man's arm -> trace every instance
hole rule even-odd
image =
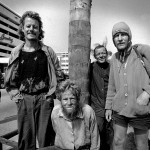
[[[10,99],[15,102],[18,102],[19,99],[22,99],[22,96],[21,96],[19,91],[16,85],[16,78],[18,75],[18,64],[16,60],[14,64],[9,63],[12,61],[10,60],[13,60],[15,56],[14,55],[14,50],[12,50],[9,60],[9,62],[7,68],[5,72],[4,81],[4,85],[6,90],[9,94],[10,95]]]
[[[138,53],[140,53],[140,54],[143,58],[145,66],[146,71],[149,77],[150,77],[150,46],[148,45],[142,44],[138,44],[136,45]],[[144,87],[143,88],[143,93],[137,98],[137,102],[141,105],[147,105],[149,101],[150,93],[150,80],[149,78],[149,83],[146,83],[148,84]]]
[[[51,97],[52,94],[53,94],[54,97],[56,95],[54,94],[53,93],[55,93],[57,87],[59,86],[60,82],[64,81],[67,77],[68,78],[64,73],[61,68],[59,62],[59,61],[56,54],[51,47],[45,46],[44,44],[43,49],[47,54],[47,55],[49,62],[48,61],[49,65],[49,71],[51,72],[49,72],[51,80],[49,91],[46,95],[45,94],[46,99],[50,97]]]
[[[141,44],[137,44],[136,46],[135,44],[136,50],[140,55],[141,57],[142,55],[142,60],[144,61],[145,67],[146,70],[149,76],[150,76],[150,46],[149,45]]]
[[[137,44],[137,48],[138,52],[143,56],[141,57],[145,57],[150,63],[150,46],[145,44]]]
[[[52,57],[50,58],[52,58],[55,71],[57,80],[58,84],[59,83],[62,81],[64,81],[67,77],[67,75],[65,75],[61,68],[60,63],[56,54],[52,49],[51,54]]]
[[[100,146],[100,137],[98,129],[98,127],[95,114],[94,110],[91,108],[91,117],[89,121],[90,121],[90,126],[91,140],[91,145],[90,150],[99,150]]]
[[[56,126],[54,120],[56,114],[55,111],[55,106],[52,111],[51,116],[52,125],[53,129],[55,132],[56,134],[56,129],[55,128]]]
[[[112,117],[112,101],[115,95],[116,90],[114,81],[114,77],[113,62],[112,62],[114,57],[113,55],[110,65],[109,82],[108,87],[108,88],[106,101],[105,106],[106,111],[105,114],[106,119],[108,122],[111,121]]]
[[[105,108],[105,109],[110,110],[112,110],[112,101],[115,95],[116,91],[115,83],[114,76],[113,63],[111,59],[110,67],[109,80],[108,86],[107,95],[106,101]]]

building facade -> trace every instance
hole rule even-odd
[[[23,42],[23,41],[20,40],[19,36],[17,30],[18,32],[19,22],[21,17],[13,11],[4,5],[5,4],[0,3],[0,70],[3,72],[5,72],[5,67],[7,67],[8,59],[8,58],[10,54],[12,49]],[[60,64],[65,73],[68,74],[69,66],[68,57],[68,53],[60,52],[61,53],[57,53],[58,59],[60,60]]]
[[[9,57],[10,54],[12,49],[13,48],[22,43],[22,42],[19,38],[17,30],[18,30],[19,24],[20,16],[18,15],[10,9],[4,5],[5,4],[0,3],[0,58],[5,58]],[[0,62],[2,63],[0,63],[0,68],[3,73],[4,69],[5,63]]]
[[[56,53],[58,58],[60,62],[60,65],[62,69],[64,72],[64,73],[68,74],[69,72],[69,64],[68,53],[66,52],[59,52],[61,53]]]

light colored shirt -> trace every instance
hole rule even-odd
[[[55,146],[56,146],[63,149],[70,149],[72,150],[77,149],[81,146],[90,145],[90,150],[99,150],[100,144],[100,138],[96,120],[95,114],[93,110],[90,106],[85,104],[82,109],[82,110],[76,118],[76,119],[72,121],[67,119],[63,114],[61,105],[56,105],[53,110],[51,115],[52,123],[54,130],[56,134],[55,141]]]

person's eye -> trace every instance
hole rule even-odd
[[[34,26],[34,29],[38,29],[38,26]]]
[[[119,35],[120,34],[115,34],[114,38],[117,38]]]
[[[27,28],[30,28],[30,25],[26,25]]]
[[[67,101],[67,99],[62,99],[63,101]]]
[[[122,33],[122,36],[129,36],[125,33]]]
[[[71,101],[74,102],[77,100],[75,98],[71,98]]]

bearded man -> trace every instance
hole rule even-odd
[[[75,150],[73,149],[80,150],[99,150],[100,144],[100,138],[97,125],[96,118],[95,114],[93,110],[89,105],[85,104],[81,104],[80,99],[81,89],[72,81],[68,79],[67,81],[62,82],[58,89],[58,97],[60,101],[60,105],[56,105],[53,110],[51,115],[52,123],[55,133],[56,131],[55,143],[55,147],[57,147],[60,149],[64,149]]]

